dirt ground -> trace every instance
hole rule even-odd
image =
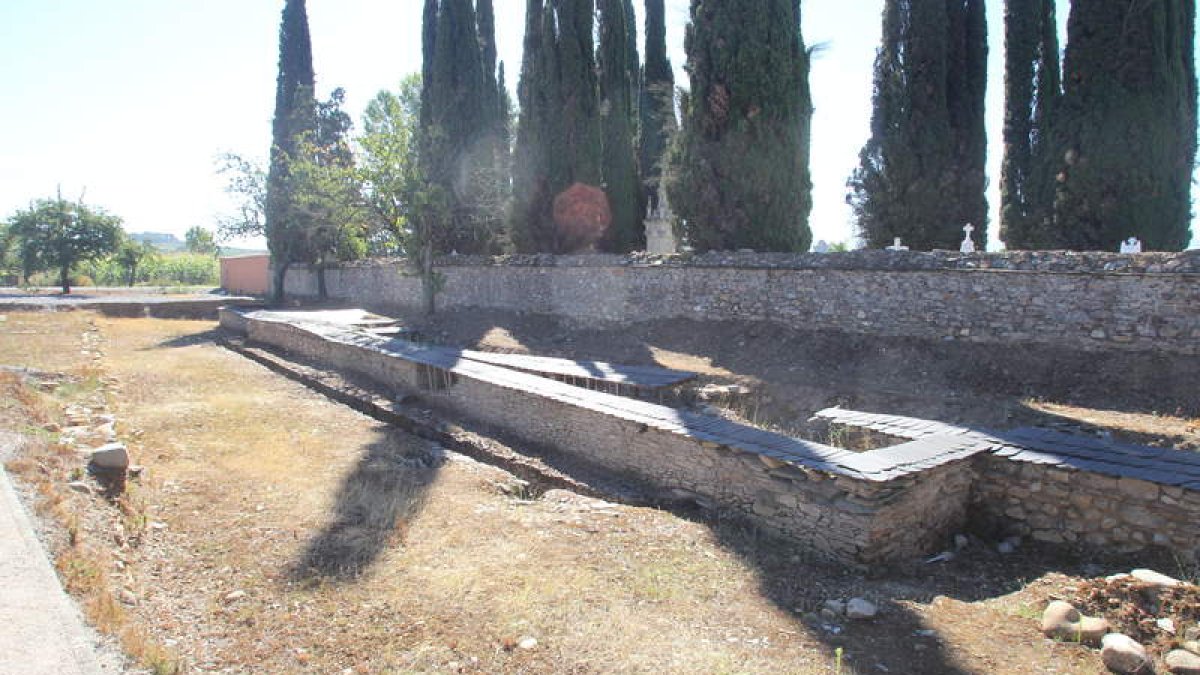
[[[215,344],[214,323],[103,318],[78,312],[63,314],[8,314],[0,323],[0,362],[71,375],[58,386],[34,388],[8,375],[0,423],[35,438],[30,454],[9,468],[42,506],[58,559],[94,565],[100,580],[59,567],[69,586],[125,633],[136,629],[142,665],[160,672],[329,673],[1096,673],[1105,671],[1093,649],[1042,638],[1036,623],[1048,598],[1069,597],[1088,578],[1146,565],[1181,574],[1167,559],[1084,560],[1029,545],[1006,557],[977,539],[952,563],[906,565],[863,573],[813,561],[807,552],[711,516],[615,504],[556,489],[532,499],[508,472],[442,450],[317,395]],[[980,400],[970,386],[940,396],[892,391],[902,373],[918,368],[903,349],[882,358],[903,360],[887,377],[870,377],[871,360],[791,371],[772,362],[797,346],[759,332],[754,345],[721,347],[684,326],[652,340],[630,334],[539,333],[539,326],[448,317],[426,332],[462,344],[697,368],[714,380],[744,382],[757,393],[761,419],[779,424],[850,395],[853,375],[861,390],[845,404],[960,421],[996,422],[1041,414],[1101,427],[1120,419],[1131,435],[1151,430],[1160,442],[1196,441],[1196,419],[1081,407],[1078,400],[1038,402],[1011,393]],[[55,444],[65,408],[87,404],[115,414],[117,432],[144,470],[121,497],[66,490],[83,461]],[[881,606],[881,616],[868,622],[835,621],[819,615],[825,600],[863,596]],[[799,363],[816,363],[819,348],[811,346]],[[988,407],[1004,400],[1014,417]]]

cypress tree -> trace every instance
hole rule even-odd
[[[613,217],[612,222],[600,245],[607,251],[626,252],[644,248],[645,240],[641,215],[639,182],[635,163],[632,94],[629,78],[628,24],[632,21],[626,13],[627,0],[599,0],[599,18],[600,50],[599,55],[603,166],[604,183]]]
[[[630,109],[631,119],[634,126],[634,135],[636,138],[638,118],[638,94],[640,86],[640,56],[638,48],[638,41],[636,13],[632,0],[623,0],[626,34],[626,58],[628,95],[630,102]]]
[[[297,208],[292,190],[288,166],[296,150],[300,138],[316,129],[314,89],[315,80],[312,62],[311,42],[306,11],[305,0],[287,0],[283,11],[279,38],[280,50],[275,109],[265,203],[265,232],[273,266],[273,301],[282,302],[285,277],[288,267],[304,257],[304,240],[307,229],[301,209]]]
[[[1058,35],[1054,0],[1007,0],[1005,10],[1006,52],[1004,142],[1004,155],[1001,178],[1001,237],[1009,249],[1037,249],[1054,247],[1058,240],[1053,225],[1054,172],[1052,168],[1061,152],[1050,146],[1052,125],[1062,98]]]
[[[962,237],[962,227],[968,222],[975,225],[978,238],[986,239],[984,94],[986,89],[986,25],[982,0],[949,0],[945,3],[886,0],[883,21],[883,42],[876,59],[872,135],[860,154],[860,165],[850,179],[848,200],[853,207],[861,236],[870,247],[882,247],[898,236],[915,249],[956,248]]]
[[[562,127],[556,137],[556,144],[565,159],[565,187],[576,182],[599,187],[602,182],[602,152],[597,75],[593,36],[595,13],[594,0],[554,0],[558,30],[556,53],[558,68],[558,112],[562,118]]]
[[[1061,244],[1072,249],[1116,250],[1123,238],[1136,235],[1149,250],[1181,250],[1190,240],[1190,185],[1196,150],[1195,104],[1196,86],[1193,62],[1194,0],[1150,0],[1131,3],[1124,0],[1094,0],[1072,4],[1069,18],[1062,109],[1054,128],[1054,141],[1062,150],[1056,169],[1055,227]]]
[[[644,195],[642,203],[658,209],[658,191],[662,176],[668,140],[675,131],[676,125],[674,106],[674,72],[667,54],[666,44],[664,0],[645,0],[645,65],[639,93],[639,167],[643,182]]]
[[[495,106],[490,109],[475,12],[471,0],[442,0],[437,15],[432,63],[422,64],[430,79],[423,84],[423,137],[421,155],[425,175],[442,190],[449,200],[450,220],[438,237],[438,250],[465,253],[489,253],[494,251],[503,204],[495,174]]]
[[[423,9],[422,28],[422,84],[419,115],[421,127],[425,128],[429,126],[429,115],[432,110],[429,99],[430,85],[433,81],[433,66],[436,56],[436,41],[438,21],[439,0],[425,0]]]
[[[492,116],[492,121],[498,131],[500,122],[499,113],[500,106],[499,97],[499,89],[497,77],[497,51],[496,46],[494,8],[492,0],[477,0],[476,7],[478,36],[481,62],[484,80],[484,87],[483,92],[486,115]]]
[[[808,217],[811,207],[811,183],[805,157],[804,121],[810,109],[803,96],[804,60],[797,4],[792,0],[692,0],[686,42],[691,89],[671,167],[667,188],[673,205],[683,219],[686,239],[697,250],[750,248],[765,251],[806,251],[811,240]]]
[[[553,251],[553,227],[551,207],[554,194],[550,184],[550,152],[555,118],[553,114],[555,59],[552,8],[546,6],[546,0],[527,0],[522,66],[518,86],[519,117],[513,159],[513,198],[509,226],[514,245],[519,252]]]

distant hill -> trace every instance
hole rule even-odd
[[[130,233],[129,238],[135,241],[150,243],[160,250],[167,252],[171,252],[180,250],[184,248],[184,242],[173,234],[169,233],[141,232],[143,233]]]

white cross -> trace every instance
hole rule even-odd
[[[967,223],[964,227],[965,237],[960,246],[960,252],[967,253],[975,252],[975,247],[971,236],[975,228],[971,223]]]
[[[894,242],[892,246],[886,247],[886,250],[893,251],[906,251],[910,248],[902,245],[900,237],[895,237]]]

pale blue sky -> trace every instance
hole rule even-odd
[[[0,179],[0,217],[5,217],[34,198],[52,194],[58,184],[71,198],[86,190],[86,200],[124,217],[127,230],[182,233],[193,224],[213,228],[217,214],[229,209],[221,178],[215,175],[215,157],[226,150],[261,158],[269,145],[281,0],[5,0],[0,3]],[[813,127],[814,239],[845,241],[853,235],[843,186],[869,133],[871,69],[880,29],[881,0],[807,0],[804,4],[804,35],[809,44],[825,44],[810,76],[816,110]],[[341,86],[347,90],[348,107],[354,118],[378,89],[395,87],[403,75],[420,70],[420,1],[308,0],[319,92]],[[991,54],[988,111],[991,249],[996,247],[1000,123],[1002,119],[1002,2],[989,2]],[[500,58],[506,62],[510,88],[517,86],[525,0],[495,0]],[[668,45],[683,85],[683,29],[687,19],[687,0],[667,0]],[[643,0],[634,0],[641,26]]]

